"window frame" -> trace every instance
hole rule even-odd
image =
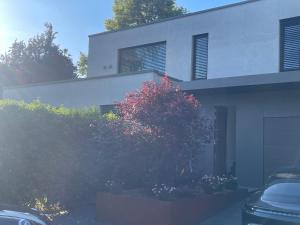
[[[166,70],[167,48],[167,41],[157,41],[159,42],[154,42],[140,45],[130,46],[132,47],[119,48],[117,53],[118,55],[118,60],[117,67],[118,74],[131,73],[137,73],[145,71],[148,71],[146,70],[135,71],[127,72],[121,72],[121,51],[124,50],[128,50],[142,47],[146,47],[161,44],[165,44],[166,53],[165,62],[165,68]],[[155,70],[154,68],[153,70]]]
[[[206,37],[207,39],[207,45],[209,48],[209,33],[201,33],[203,34],[193,35],[192,39],[193,44],[192,45],[192,80],[205,80],[207,79],[208,71],[208,61],[209,51],[207,48],[207,56],[206,73],[206,77],[204,78],[196,78],[195,74],[196,64],[196,40],[197,38]]]
[[[285,58],[284,51],[284,29],[286,25],[293,25],[300,24],[300,16],[295,17],[289,18],[288,18],[280,20],[280,72],[296,71],[300,70],[300,65],[299,68],[293,69],[285,69],[284,66],[284,56]]]

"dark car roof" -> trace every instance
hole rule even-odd
[[[295,194],[294,192],[286,192],[287,196],[282,196],[282,193],[285,193],[282,188],[278,189],[279,186],[273,189],[274,190],[271,189],[271,192],[267,191],[271,188],[277,185],[286,184],[295,184],[300,183],[300,179],[277,179],[275,180],[274,180],[270,183],[263,189],[257,192],[251,196],[250,197],[246,203],[246,205],[250,205],[251,207],[269,210],[272,210],[286,212],[294,212],[299,213],[300,209],[300,204],[298,204],[299,200]],[[279,195],[275,193],[279,190]],[[298,196],[300,196],[298,191]],[[289,194],[293,194],[291,195],[289,197]]]

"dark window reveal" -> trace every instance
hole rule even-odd
[[[208,57],[208,34],[204,34],[200,35],[194,36],[193,41],[193,67],[193,79],[206,79],[207,77]]]
[[[100,113],[103,115],[110,112],[117,113],[117,110],[115,105],[113,104],[109,105],[100,105]]]
[[[287,71],[300,70],[300,17],[297,17],[293,18],[281,20],[281,24],[280,47],[281,51],[280,56],[280,70],[283,71]]]
[[[158,42],[160,43],[155,43],[141,46],[133,47],[119,50],[119,72],[122,73],[135,72],[149,70],[156,70],[163,73],[165,72],[166,58],[166,42]]]

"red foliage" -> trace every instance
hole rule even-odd
[[[129,121],[139,123],[144,126],[147,131],[156,131],[162,135],[164,132],[171,133],[177,136],[178,132],[182,133],[185,127],[189,127],[199,115],[199,111],[200,105],[197,99],[192,95],[184,93],[179,87],[175,87],[167,76],[164,76],[159,84],[153,81],[143,83],[143,87],[139,90],[128,94],[123,101],[118,104],[118,109],[123,119]]]

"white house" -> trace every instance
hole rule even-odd
[[[216,143],[208,156],[207,164],[211,173],[220,174],[225,173],[234,168],[242,186],[260,187],[269,174],[279,167],[300,163],[300,29],[300,0],[250,0],[239,3],[189,14],[128,29],[89,35],[88,79],[82,80],[74,80],[14,87],[5,87],[3,91],[4,98],[20,99],[28,101],[38,98],[44,102],[56,105],[62,104],[72,107],[80,107],[92,105],[110,106],[122,98],[126,92],[137,89],[145,80],[158,80],[164,72],[177,81],[184,90],[193,93],[199,98],[203,107],[215,120],[215,131]]]
[[[89,54],[89,77],[102,76],[130,70],[122,67],[122,56],[131,50],[127,48],[143,49],[149,49],[149,54],[156,48],[160,50],[160,58],[156,58],[163,64],[154,69],[161,70],[173,77],[185,81],[190,81],[194,78],[193,56],[195,52],[195,47],[199,48],[199,53],[207,55],[206,59],[202,59],[202,69],[204,74],[195,74],[207,79],[280,72],[280,20],[299,16],[300,1],[294,0],[254,0],[189,14],[172,19],[165,20],[147,25],[115,32],[107,32],[90,35]],[[144,64],[146,68],[154,67]]]

